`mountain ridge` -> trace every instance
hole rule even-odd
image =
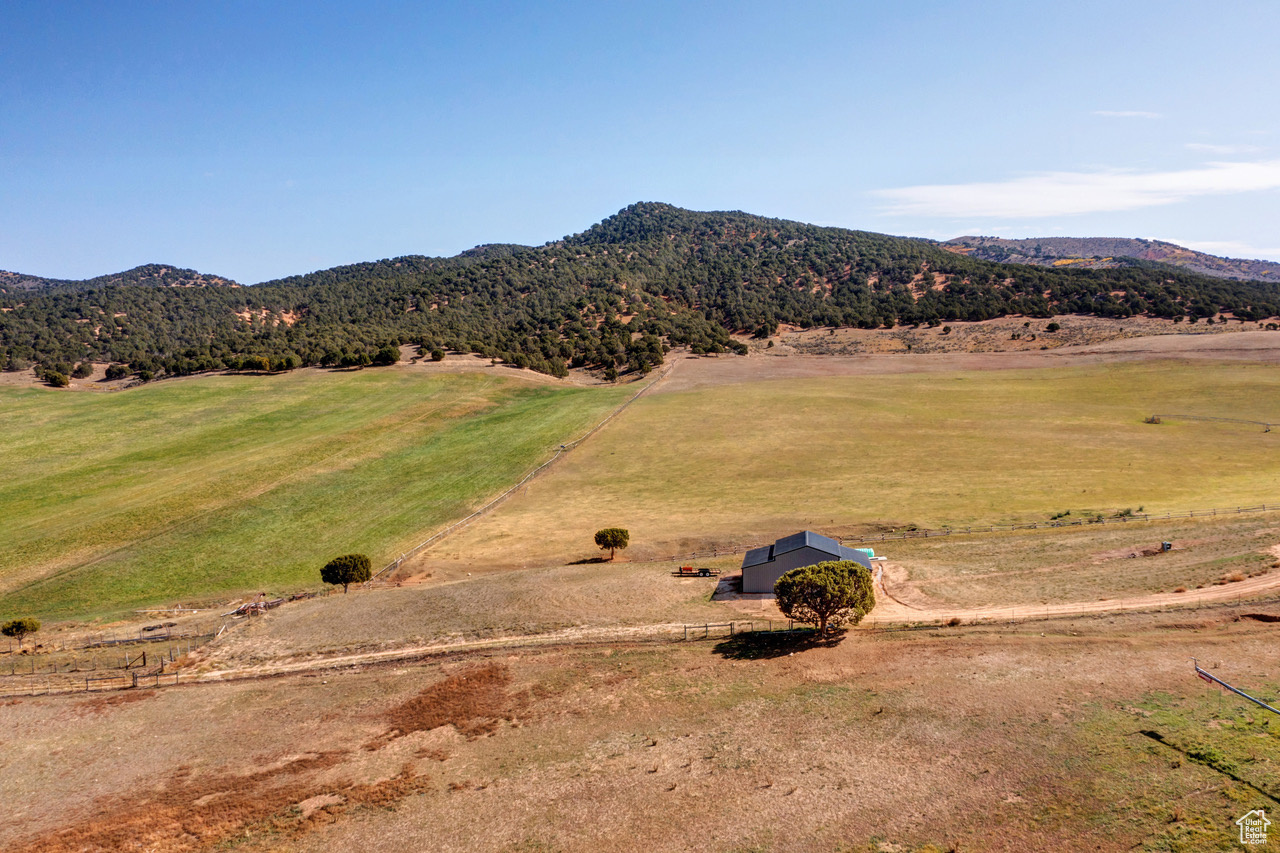
[[[89,290],[102,287],[131,285],[161,287],[206,287],[217,286],[242,287],[239,283],[227,278],[169,265],[152,263],[141,265],[128,270],[83,280],[56,279],[8,271],[0,270],[0,291],[47,292],[53,290]]]
[[[1280,263],[1258,259],[1244,259],[1224,257],[1197,251],[1170,242],[1140,238],[1034,238],[1012,239],[983,236],[963,236],[939,243],[944,249],[989,261],[1044,266],[1060,266],[1071,265],[1087,269],[1109,268],[1121,265],[1127,261],[1143,261],[1164,264],[1211,276],[1236,280],[1280,282]]]
[[[124,363],[147,375],[174,375],[239,366],[355,365],[395,355],[395,344],[473,353],[560,376],[572,367],[643,372],[660,363],[670,347],[686,347],[695,353],[747,350],[733,334],[768,337],[781,326],[879,328],[1020,315],[1041,318],[1074,313],[1116,318],[1144,315],[1175,320],[1226,317],[1252,322],[1280,316],[1280,287],[1272,283],[1234,281],[1140,260],[1100,270],[998,263],[949,250],[933,241],[813,225],[733,211],[696,212],[657,202],[639,202],[573,235],[535,247],[487,243],[446,259],[414,255],[342,266],[248,286],[156,287],[146,275],[120,285],[107,275],[82,288],[0,293],[0,364],[11,368],[32,362],[66,366],[86,359]]]

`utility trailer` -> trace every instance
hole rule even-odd
[[[720,570],[702,567],[684,566],[680,566],[677,570],[672,572],[672,576],[691,577],[714,577],[720,575]]]

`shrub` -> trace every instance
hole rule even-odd
[[[106,379],[112,381],[121,379],[125,377],[130,373],[126,366],[119,364],[112,364],[107,367],[106,372]]]
[[[39,620],[32,617],[13,619],[0,627],[0,633],[18,640],[20,649],[25,637],[38,631],[41,626]]]
[[[293,353],[288,353],[281,356],[273,357],[270,361],[271,370],[276,371],[283,371],[294,370],[301,366],[301,358],[297,355]]]
[[[64,373],[52,370],[41,371],[40,378],[52,387],[67,387],[70,383],[70,377]]]
[[[323,582],[333,585],[343,585],[344,595],[348,590],[349,584],[367,582],[371,577],[371,562],[367,555],[360,554],[348,554],[333,559],[321,569],[321,578]]]
[[[437,348],[432,350],[430,354],[432,361],[437,362],[444,360],[445,356],[445,352],[441,349]]]
[[[389,366],[397,363],[400,355],[398,348],[387,344],[379,349],[372,359],[372,364],[378,366]]]
[[[1058,323],[1054,322],[1050,322],[1046,327],[1046,331],[1051,333],[1059,331],[1061,327]]]
[[[93,363],[86,361],[78,363],[70,376],[81,379],[90,377],[93,372]]]

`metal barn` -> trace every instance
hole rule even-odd
[[[775,582],[787,571],[825,561],[840,560],[852,561],[870,569],[870,560],[865,552],[843,546],[834,539],[809,531],[804,531],[777,540],[773,545],[750,550],[744,557],[742,568],[742,592],[747,593],[773,593]]]

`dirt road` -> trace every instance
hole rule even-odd
[[[977,608],[928,609],[907,605],[894,596],[894,591],[878,581],[879,593],[876,609],[861,622],[860,629],[918,623],[942,623],[956,618],[966,624],[987,621],[1025,621],[1043,618],[1117,612],[1130,612],[1249,600],[1280,589],[1280,571],[1238,582],[1180,593],[1162,593],[1128,598],[1041,605],[994,605]],[[190,680],[206,683],[248,678],[276,677],[365,664],[398,661],[434,655],[520,647],[631,640],[669,636],[674,639],[683,635],[683,623],[657,623],[633,626],[581,627],[546,633],[424,645],[321,657],[294,658],[229,669],[206,672]],[[768,618],[768,613],[753,614],[746,599],[735,603],[747,605],[726,610],[726,621]],[[772,600],[760,599],[761,608],[773,609]],[[1280,545],[1271,550],[1280,558]]]

